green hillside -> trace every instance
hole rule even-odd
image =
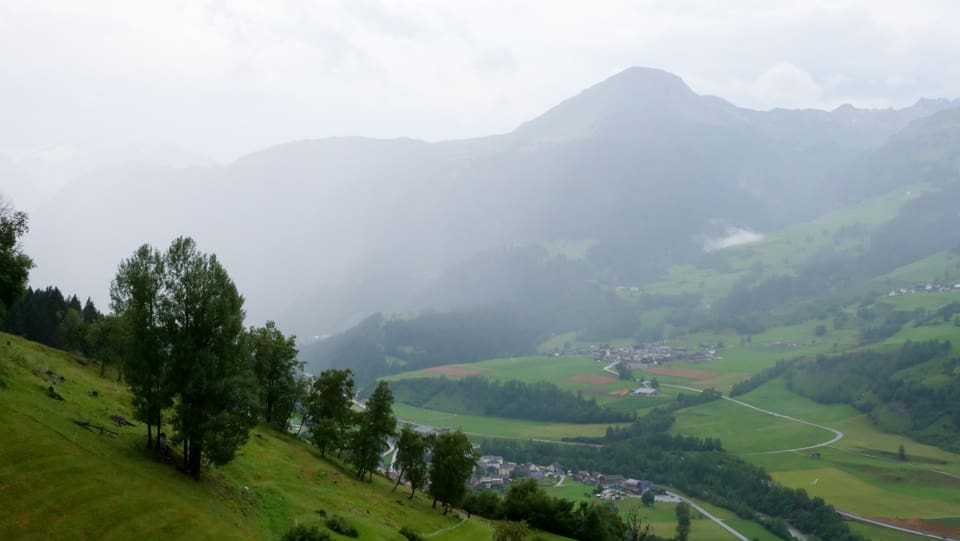
[[[101,379],[97,367],[85,365],[85,360],[5,334],[0,335],[0,472],[0,539],[276,539],[296,523],[323,525],[323,515],[340,514],[359,530],[361,539],[404,539],[397,531],[404,526],[425,534],[453,528],[430,539],[491,539],[490,524],[473,518],[460,525],[460,517],[444,517],[425,496],[408,500],[403,494],[390,492],[390,481],[375,477],[373,484],[357,482],[351,470],[336,462],[321,459],[312,446],[263,425],[256,428],[236,459],[223,469],[206,471],[199,482],[143,451],[144,427],[115,426],[110,417],[118,415],[131,419],[130,396],[112,373]],[[116,437],[80,427],[75,421],[88,422],[116,433]],[[47,389],[50,385],[64,400],[49,398]]]

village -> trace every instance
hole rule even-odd
[[[608,345],[595,345],[588,348],[580,348],[572,354],[589,355],[597,362],[614,363],[622,363],[631,369],[638,369],[656,365],[673,360],[681,360],[694,363],[708,362],[718,359],[718,354],[723,348],[721,344],[714,344],[700,343],[695,351],[685,347],[669,346],[665,342],[642,343],[630,347],[612,347]]]
[[[960,283],[951,285],[934,282],[932,283],[925,283],[917,284],[911,287],[900,288],[891,290],[887,296],[890,297],[922,293],[960,292]]]
[[[469,484],[472,489],[505,489],[513,479],[532,479],[541,484],[552,486],[562,486],[565,480],[572,479],[583,484],[596,487],[594,495],[603,500],[620,501],[628,497],[640,497],[648,491],[659,501],[674,501],[673,497],[667,494],[665,490],[657,487],[650,481],[626,478],[622,475],[583,471],[568,471],[559,464],[540,465],[532,463],[517,463],[504,461],[503,456],[485,455],[479,458],[474,475]]]

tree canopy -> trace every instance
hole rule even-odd
[[[5,313],[7,309],[25,293],[30,269],[34,266],[32,259],[23,252],[20,241],[29,228],[27,214],[15,210],[0,196],[0,316]]]
[[[221,466],[230,461],[256,421],[257,404],[256,381],[243,321],[243,298],[216,256],[201,253],[192,239],[178,237],[164,254],[146,245],[139,248],[131,258],[122,262],[111,288],[112,307],[125,321],[128,329],[126,376],[133,392],[137,417],[148,425],[148,447],[151,443],[150,427],[156,425],[159,435],[164,408],[174,406],[173,424],[183,444],[184,466],[191,475],[199,477],[203,460]]]

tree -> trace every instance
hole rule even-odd
[[[520,521],[516,522],[510,521],[504,521],[498,523],[494,526],[493,541],[522,541],[528,538],[529,533],[529,529],[525,521]]]
[[[144,244],[131,258],[122,262],[111,288],[112,307],[126,329],[125,359],[127,380],[134,396],[135,416],[147,424],[148,447],[152,446],[152,426],[161,434],[164,409],[176,404],[174,424],[183,442],[184,466],[191,475],[199,477],[202,460],[221,466],[232,459],[237,449],[246,439],[255,421],[256,391],[250,354],[243,327],[243,299],[225,270],[214,256],[200,253],[191,238],[177,238],[164,255]]]
[[[290,418],[293,414],[299,395],[298,376],[304,365],[297,358],[296,340],[294,336],[285,337],[273,321],[268,321],[263,328],[250,328],[249,333],[253,358],[253,368],[258,384],[260,410],[264,420],[282,430],[286,430]]]
[[[396,426],[396,419],[392,413],[393,397],[387,381],[380,381],[368,400],[363,411],[359,416],[359,426],[353,435],[352,456],[352,461],[361,480],[367,474],[371,477],[379,461],[380,455],[387,446],[387,439],[395,434]]]
[[[29,272],[34,266],[32,259],[23,252],[20,241],[24,234],[28,232],[28,218],[25,213],[15,210],[0,196],[0,316],[4,315],[9,308],[26,293]]]
[[[627,541],[646,541],[650,535],[650,525],[644,522],[638,510],[634,507],[627,515],[625,520],[627,528]],[[648,490],[645,494],[650,492]]]
[[[905,448],[902,442],[899,446],[898,451],[898,460],[902,461],[906,461],[907,460],[907,456]]]
[[[626,363],[622,362],[618,362],[615,367],[618,374],[618,379],[629,381],[633,379],[632,372],[629,368]]]
[[[647,507],[653,507],[655,503],[655,496],[651,490],[646,490],[641,497],[641,502]]]
[[[655,389],[659,390],[660,386],[660,384],[658,380],[654,377],[650,382],[650,386]]]
[[[170,376],[177,393],[175,425],[183,441],[185,466],[192,477],[199,478],[202,460],[206,460],[217,466],[227,464],[234,456],[237,448],[245,442],[256,420],[257,397],[249,347],[243,325],[243,298],[216,256],[200,253],[192,239],[182,237],[173,241],[165,256],[164,288],[167,294],[162,297],[162,321],[171,363]]]
[[[144,244],[128,259],[121,262],[110,291],[112,309],[121,318],[127,330],[124,351],[127,382],[133,393],[134,417],[147,425],[147,448],[153,446],[152,427],[156,427],[158,436],[161,430],[163,410],[171,405],[174,394],[169,375],[170,361],[167,347],[168,341],[165,335],[161,318],[162,298],[164,294],[164,261],[160,252]]]
[[[687,541],[691,528],[690,507],[687,502],[680,502],[676,507],[675,511],[677,518],[677,541]]]
[[[443,504],[445,516],[451,507],[460,502],[466,493],[466,488],[465,484],[470,477],[476,464],[476,457],[472,446],[466,435],[459,429],[454,432],[440,434],[433,445],[432,458],[430,469],[430,476],[431,484],[428,493],[434,498],[433,508],[439,500]]]
[[[101,361],[100,376],[104,377],[107,364],[112,364],[116,367],[119,381],[125,344],[127,343],[126,330],[123,318],[112,315],[99,318],[88,325],[86,335],[86,355],[95,356]]]
[[[395,490],[403,478],[407,479],[411,487],[410,499],[414,497],[415,492],[425,484],[427,473],[427,467],[425,455],[428,448],[428,441],[407,425],[401,430],[397,445],[397,451],[395,468],[398,469],[397,480],[393,490]]]
[[[353,425],[354,417],[352,407],[354,392],[353,372],[349,369],[329,369],[321,372],[320,376],[313,381],[306,401],[307,411],[311,421],[316,425],[312,431],[314,443],[321,447],[321,455],[325,456],[326,448],[334,448],[340,451],[347,442],[346,430]]]

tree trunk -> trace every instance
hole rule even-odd
[[[437,499],[435,497],[433,500],[432,508],[436,508]]]
[[[188,441],[184,438],[182,448],[183,465],[184,471],[187,471],[188,467],[189,454],[188,453]]]
[[[447,516],[450,506],[446,503],[444,503],[443,506],[444,511],[442,515]]]
[[[101,364],[100,377],[103,378],[105,373],[106,360],[105,357],[102,357]]]
[[[149,449],[152,448],[152,440],[153,442],[152,433],[152,425],[149,423],[147,423],[148,438],[146,447]]]
[[[271,400],[267,402],[266,415],[266,420],[267,424],[271,424],[273,420],[272,412],[273,408],[273,404]]]
[[[414,487],[412,487],[412,489],[411,493],[409,497],[410,500],[412,500],[416,491],[416,488]]]
[[[392,491],[394,491],[394,493],[401,482],[405,471],[406,470],[401,470],[398,474],[397,480],[394,486]]]
[[[189,452],[189,474],[196,479],[200,479],[201,467],[201,452],[202,446],[191,441]]]

